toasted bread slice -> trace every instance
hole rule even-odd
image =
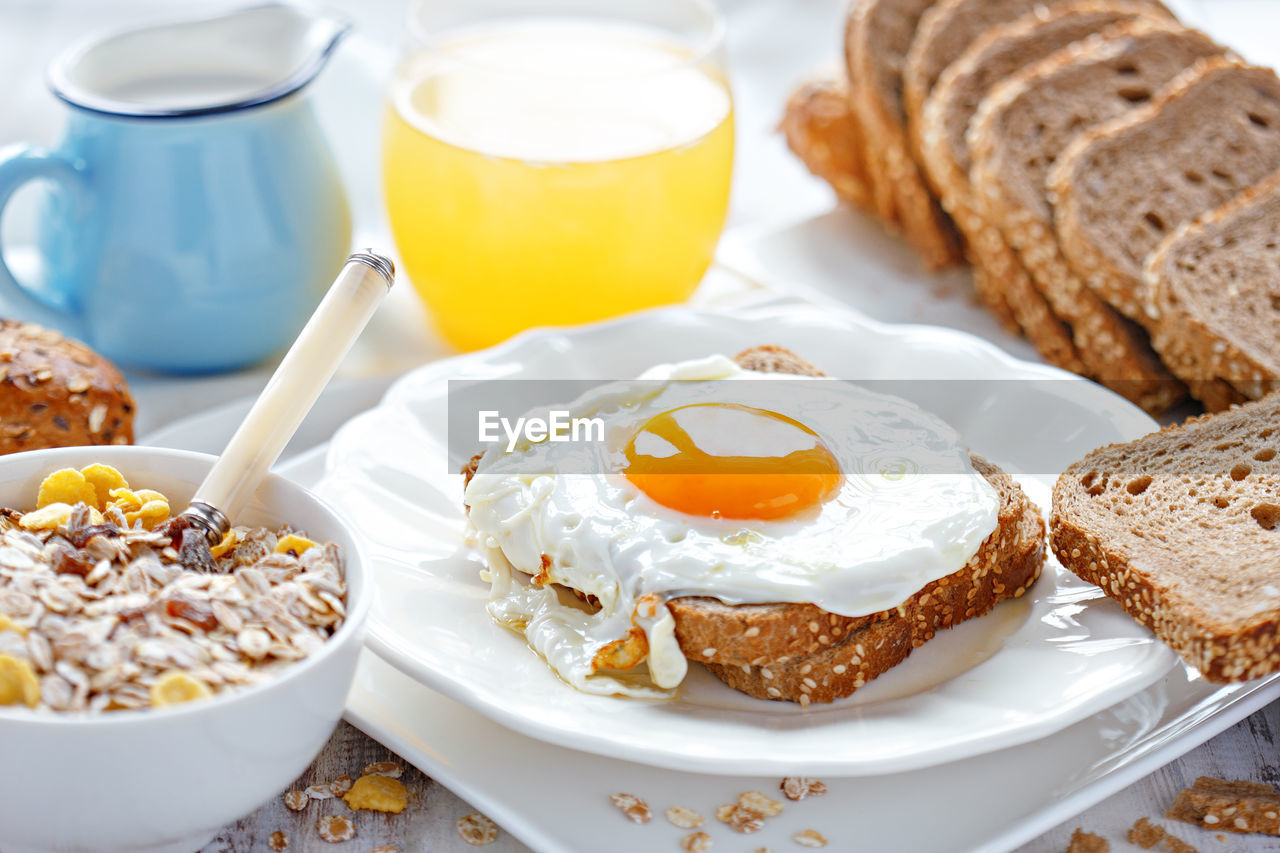
[[[985,613],[998,602],[1022,594],[1037,577],[1044,560],[1045,526],[1038,510],[1011,479],[991,463],[974,456],[975,468],[997,489],[1001,500],[998,526],[963,569],[926,586],[898,609],[861,617],[842,617],[809,604],[766,604],[728,605],[709,597],[678,598],[667,603],[676,623],[676,637],[688,658],[708,664],[711,672],[733,687],[756,697],[802,702],[828,702],[847,695],[896,664],[941,629]],[[789,352],[775,347],[755,347],[734,358],[744,368],[761,371],[822,375],[815,367]]]
[[[992,90],[978,109],[969,130],[974,198],[984,216],[998,226],[1057,315],[1068,323],[1088,374],[1154,414],[1163,411],[1185,396],[1185,387],[1166,369],[1151,348],[1145,331],[1118,314],[1077,276],[1061,252],[1054,231],[1054,214],[1044,182],[1049,166],[1084,129],[1128,111],[1203,56],[1221,55],[1222,49],[1205,36],[1171,23],[1140,19],[1114,26],[1105,33],[1069,46],[1017,74]]]
[[[1048,176],[1048,184],[1055,197],[1055,225],[1064,256],[1094,290],[1124,314],[1142,323],[1147,319],[1140,298],[1142,268],[1147,255],[1179,225],[1221,205],[1280,169],[1280,81],[1272,71],[1220,57],[1189,70],[1144,108],[1085,132],[1070,145]]]
[[[854,108],[861,125],[876,212],[885,223],[895,223],[928,269],[939,269],[959,264],[963,259],[957,233],[926,186],[925,181],[909,149],[902,99],[901,67],[921,14],[934,0],[858,0],[850,11],[845,32],[845,55]]]
[[[801,702],[829,702],[848,695],[907,658],[911,651],[935,636],[936,632],[984,614],[1001,601],[1021,596],[1036,580],[1044,563],[1044,524],[1038,511],[1018,486],[994,465],[975,457],[975,467],[1001,494],[1000,524],[964,569],[926,586],[898,609],[879,614],[864,624],[842,631],[832,613],[797,625],[796,617],[808,614],[773,613],[760,622],[773,629],[752,639],[772,638],[782,649],[797,646],[792,630],[816,650],[798,657],[785,656],[770,664],[708,664],[708,669],[728,685],[755,697]],[[776,609],[793,605],[765,605]],[[677,615],[677,637],[682,628]],[[671,603],[677,606],[689,600],[683,599]]]
[[[980,299],[1000,317],[1008,313],[1049,363],[1077,373],[1087,373],[1067,325],[1053,311],[997,228],[978,213],[969,179],[970,157],[966,133],[977,107],[996,84],[1025,67],[1078,40],[1125,20],[1158,14],[1156,6],[1127,0],[1076,0],[1037,10],[1011,23],[993,27],[976,39],[937,79],[912,125],[927,173],[946,210],[964,236],[968,255],[975,268],[975,285]],[[959,1],[939,3],[925,17],[959,12]],[[929,31],[922,25],[917,47]],[[976,13],[967,20],[986,20]]]
[[[1198,220],[1183,224],[1148,257],[1144,269],[1143,298],[1155,346],[1173,368],[1186,367],[1188,381],[1222,378],[1251,399],[1266,395],[1280,379],[1280,273],[1280,251],[1276,235],[1280,234],[1280,172]]]
[[[1055,485],[1050,526],[1053,550],[1062,564],[1090,583],[1095,583],[1212,682],[1242,681],[1280,670],[1280,443],[1280,393],[1221,413],[1202,416],[1136,440],[1096,450],[1064,471]]]
[[[854,113],[848,84],[842,68],[835,73],[822,72],[805,81],[789,98],[780,125],[789,148],[813,174],[829,183],[839,198],[862,210],[874,213],[875,208],[866,168],[866,155],[861,125]]]

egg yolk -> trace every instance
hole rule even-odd
[[[692,404],[653,416],[635,435],[626,447],[627,464],[623,472],[629,481],[659,504],[691,515],[738,519],[777,519],[791,516],[822,503],[837,492],[842,477],[836,458],[816,433],[796,420],[775,412],[734,404]]]

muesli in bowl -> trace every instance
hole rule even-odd
[[[0,708],[0,755],[18,772],[0,775],[0,833],[4,850],[187,851],[202,848],[217,831],[280,793],[303,772],[328,739],[341,716],[355,672],[372,598],[361,540],[346,522],[306,489],[277,475],[268,475],[234,523],[237,534],[215,549],[215,572],[196,571],[168,536],[167,519],[183,509],[216,460],[207,454],[148,447],[83,447],[35,451],[0,457],[0,507],[13,508],[0,518],[0,611],[7,622],[0,632],[0,690],[7,694]],[[127,485],[111,484],[99,502],[98,478],[113,476],[94,464],[115,469]],[[51,473],[66,469],[81,475],[63,474],[40,501],[40,488]],[[75,495],[81,478],[95,489]]]
[[[213,550],[211,567],[184,560],[167,497],[156,489],[135,489],[116,468],[95,462],[85,467],[58,469],[43,480],[31,512],[0,507],[0,705],[23,704],[40,710],[97,712],[155,707],[208,698],[220,691],[260,683],[318,650],[341,625],[346,611],[342,548],[333,543],[319,544],[290,527],[235,526]]]

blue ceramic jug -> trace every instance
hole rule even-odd
[[[49,68],[50,87],[72,112],[62,141],[54,151],[19,145],[0,152],[0,211],[18,187],[35,178],[51,182],[36,227],[43,272],[39,281],[17,282],[0,255],[0,294],[20,318],[56,326],[122,364],[167,371],[208,371],[235,368],[260,360],[294,339],[350,250],[350,217],[339,174],[304,91],[348,28],[346,22],[283,5],[265,5],[209,19],[149,27],[91,41],[65,52]]]

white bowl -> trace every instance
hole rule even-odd
[[[6,853],[22,851],[191,851],[203,847],[223,826],[257,808],[303,772],[329,738],[342,713],[364,634],[372,596],[360,540],[335,512],[307,490],[273,474],[257,490],[250,505],[232,523],[272,526],[288,522],[320,542],[336,542],[346,554],[347,619],[320,651],[266,683],[191,704],[162,709],[86,714],[36,714],[24,708],[0,708],[0,848]],[[210,455],[168,449],[128,446],[60,448],[0,457],[0,506],[32,509],[41,479],[53,470],[102,462],[118,468],[133,487],[158,489],[171,500],[175,512],[183,508],[215,459]]]

